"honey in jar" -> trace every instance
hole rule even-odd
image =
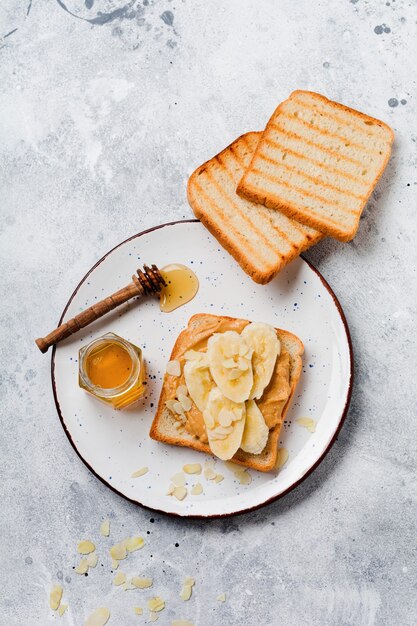
[[[144,367],[141,349],[113,333],[108,333],[93,341],[79,351],[79,385],[94,396],[118,409],[126,408],[140,398],[144,392]]]

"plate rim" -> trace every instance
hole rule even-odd
[[[76,445],[65,423],[58,399],[55,376],[55,363],[56,345],[53,346],[51,357],[51,382],[55,405],[61,425],[72,447],[87,469],[103,484],[119,496],[134,504],[152,512],[181,519],[219,519],[231,517],[255,511],[272,503],[282,498],[292,491],[312,474],[324,459],[334,444],[346,419],[351,400],[354,378],[354,361],[352,340],[347,320],[339,300],[327,281],[311,262],[302,255],[300,255],[303,260],[316,274],[332,298],[342,321],[348,345],[349,359],[349,379],[348,390],[344,407],[337,427],[328,444],[314,464],[297,480],[282,492],[267,499],[261,503],[231,512],[210,514],[182,514],[178,512],[159,509],[145,504],[124,494],[100,476],[81,454]],[[112,252],[126,243],[142,236],[163,228],[179,224],[196,223],[201,223],[200,220],[191,218],[163,223],[139,232],[127,238],[116,245],[103,255],[89,270],[81,279],[73,291],[64,308],[58,322],[58,326],[62,324],[65,314],[81,286],[91,274]]]

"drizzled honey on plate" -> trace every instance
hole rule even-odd
[[[193,299],[199,288],[199,282],[197,277],[191,269],[181,264],[170,264],[160,270],[160,273],[164,280],[165,284],[160,293],[160,310],[168,313],[187,303]]]
[[[118,409],[128,406],[140,398],[144,391],[144,367],[141,349],[111,332],[107,334],[95,340],[79,351],[79,385],[94,396]]]

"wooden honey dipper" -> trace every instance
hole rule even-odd
[[[137,269],[137,275],[132,275],[132,282],[128,285],[106,298],[98,302],[68,321],[64,323],[50,333],[46,337],[36,339],[35,342],[43,354],[47,352],[48,348],[80,330],[112,310],[135,296],[154,295],[158,294],[166,284],[157,266],[152,264],[151,268],[144,264],[143,270]]]

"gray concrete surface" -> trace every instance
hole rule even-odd
[[[146,623],[131,610],[144,601],[111,586],[109,565],[104,556],[88,578],[74,574],[76,540],[86,536],[96,539],[102,556],[106,542],[97,535],[102,518],[110,516],[115,538],[138,532],[145,534],[148,544],[131,563],[155,576],[154,591],[166,599],[168,608],[159,617],[161,626],[183,617],[200,626],[239,626],[243,624],[307,626],[412,626],[417,623],[416,528],[416,261],[416,114],[417,4],[403,0],[256,1],[150,0],[2,0],[0,7],[1,335],[1,392],[0,623],[27,626],[56,622],[82,626],[86,615],[99,605],[111,608],[111,626]],[[185,197],[186,180],[192,169],[244,132],[262,128],[275,106],[295,88],[311,88],[383,119],[395,128],[396,140],[392,158],[365,212],[355,241],[343,245],[328,239],[306,254],[336,290],[349,321],[355,350],[356,380],[349,417],[334,447],[314,474],[286,498],[251,515],[205,523],[170,519],[130,505],[98,482],[76,457],[57,419],[50,386],[49,359],[37,351],[32,339],[54,326],[74,285],[103,253],[131,234],[161,222],[192,216]],[[64,618],[55,617],[48,607],[49,587],[61,578],[70,608]],[[178,598],[178,581],[187,573],[197,578],[194,597],[186,604]],[[214,597],[225,590],[228,602],[220,605]]]

